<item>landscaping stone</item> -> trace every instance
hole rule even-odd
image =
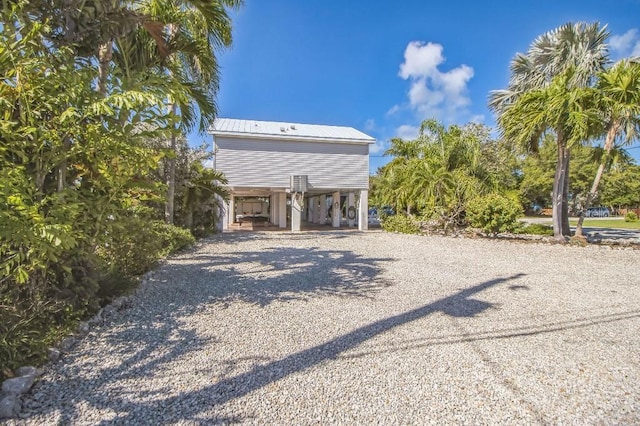
[[[80,322],[80,323],[78,326],[78,333],[82,334],[80,335],[85,335],[89,332],[90,328],[88,322]]]
[[[60,351],[67,352],[75,346],[77,342],[76,338],[72,336],[65,337],[59,344]]]
[[[42,374],[42,371],[32,366],[23,366],[15,370],[15,375],[19,377],[19,376],[23,376],[32,375],[36,377]]]
[[[54,362],[58,361],[59,360],[61,356],[61,352],[59,349],[55,348],[48,348],[47,352],[49,361]]]
[[[2,391],[6,394],[17,395],[22,394],[28,391],[34,383],[36,375],[34,374],[30,374],[22,376],[7,379],[3,382],[2,387]]]
[[[6,395],[0,399],[0,419],[4,419],[13,418],[19,413],[20,409],[20,400],[17,395],[11,394]]]

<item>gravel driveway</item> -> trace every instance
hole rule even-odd
[[[279,233],[235,233],[215,237],[166,262],[138,292],[131,308],[122,311],[106,325],[94,329],[63,360],[50,367],[24,402],[27,417],[17,424],[187,424],[238,423],[259,424],[640,424],[640,251],[391,234],[376,232]]]

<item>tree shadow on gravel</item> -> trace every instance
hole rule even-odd
[[[211,418],[202,421],[199,416],[214,407],[244,396],[295,373],[301,372],[327,361],[338,358],[344,353],[369,340],[407,324],[438,312],[455,317],[472,317],[492,307],[491,303],[475,300],[472,296],[494,286],[520,278],[525,274],[516,274],[511,276],[487,281],[407,312],[379,320],[358,328],[341,336],[310,348],[264,364],[255,365],[251,370],[219,381],[202,389],[141,404],[128,401],[121,401],[128,413],[114,420],[119,424],[134,424],[159,412],[166,412],[167,407],[182,407],[180,420],[209,424],[219,421]],[[111,420],[100,424],[111,424]]]
[[[183,399],[176,405],[165,405],[161,394],[170,392],[175,384],[175,377],[161,377],[166,365],[190,353],[204,351],[214,338],[204,338],[184,320],[204,308],[233,303],[248,303],[258,306],[265,306],[275,301],[283,302],[322,297],[370,298],[392,284],[382,277],[382,264],[394,260],[390,258],[368,258],[347,250],[332,250],[318,248],[273,247],[255,251],[226,252],[212,255],[200,252],[197,245],[195,250],[178,255],[157,270],[149,280],[142,294],[136,296],[133,306],[110,320],[105,329],[92,332],[84,339],[101,339],[99,344],[109,349],[105,352],[108,362],[98,357],[90,345],[83,345],[65,356],[52,375],[43,377],[24,399],[24,413],[29,419],[34,414],[43,415],[59,413],[61,425],[85,420],[85,407],[119,416],[103,423],[159,424],[173,416],[173,406],[196,415],[189,398]],[[136,387],[134,383],[150,379],[150,374],[155,375],[154,380],[166,380],[165,387],[145,391],[144,386]],[[243,420],[235,417],[207,418],[206,423],[229,423]],[[318,236],[301,234],[291,236],[296,239],[317,240]],[[269,361],[264,359],[244,360],[252,365]],[[238,242],[239,237],[234,235],[224,239]],[[337,234],[326,238],[339,238]]]
[[[316,247],[297,248],[293,247],[272,247],[259,250],[216,254],[194,253],[186,262],[167,265],[160,275],[154,278],[154,289],[172,291],[169,287],[188,276],[189,282],[185,283],[180,305],[189,310],[198,305],[205,304],[244,302],[260,306],[265,306],[275,301],[283,302],[323,297],[372,298],[380,291],[393,284],[381,276],[382,264],[395,260],[391,258],[368,258],[347,250],[333,250]]]
[[[106,330],[96,330],[83,338],[89,341],[99,335],[103,341],[98,344],[109,348],[105,354],[109,361],[97,356],[92,345],[82,345],[63,357],[52,376],[45,375],[23,399],[23,411],[29,419],[31,413],[44,414],[56,412],[60,414],[58,425],[72,424],[79,421],[85,422],[83,405],[108,411],[125,412],[131,407],[129,395],[144,399],[160,398],[167,393],[160,389],[145,391],[131,384],[150,378],[148,374],[163,371],[164,365],[189,352],[196,352],[204,349],[211,339],[200,338],[195,329],[186,328],[174,315],[155,315],[147,318],[118,316],[106,324]],[[153,423],[151,417],[143,422],[161,424],[161,417]],[[225,418],[216,420],[225,423],[239,420]],[[170,389],[172,383],[169,379],[165,388]],[[101,420],[93,418],[95,424]]]
[[[332,228],[328,227],[321,231],[304,231],[295,233],[287,230],[267,231],[257,230],[253,230],[215,234],[209,237],[199,240],[203,243],[224,244],[235,244],[240,242],[253,241],[258,241],[270,238],[280,239],[284,236],[289,240],[299,240],[338,239],[344,239],[361,233],[361,231],[355,230],[342,230],[338,228]]]

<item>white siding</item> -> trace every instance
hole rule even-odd
[[[263,140],[240,138],[225,138],[219,135],[215,137],[216,150],[216,168],[224,173],[231,187],[277,188],[288,188],[290,183],[290,175],[308,175],[309,189],[368,189],[369,169],[368,144],[311,142],[301,141]]]

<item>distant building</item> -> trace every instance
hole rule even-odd
[[[366,230],[368,218],[369,158],[369,145],[375,142],[373,138],[351,127],[332,126],[231,119],[217,119],[208,132],[214,136],[214,167],[225,174],[232,195],[225,207],[226,214],[222,222],[222,229],[227,229],[235,223],[251,220],[299,231],[302,222],[317,224],[330,224],[335,227],[358,225],[359,229]]]

